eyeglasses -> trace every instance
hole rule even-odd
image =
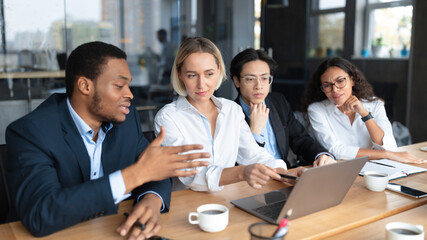
[[[247,75],[239,78],[243,79],[245,84],[248,85],[254,85],[258,82],[256,81],[259,80],[262,86],[263,85],[267,85],[271,84],[273,80],[273,76],[269,75],[256,76],[254,75]]]
[[[348,81],[346,81],[348,77],[340,77],[336,79],[334,83],[323,84],[320,86],[321,90],[325,93],[328,93],[332,91],[334,86],[339,89],[341,89],[345,87],[347,82]]]

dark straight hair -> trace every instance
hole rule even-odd
[[[249,62],[258,60],[263,61],[269,66],[270,71],[270,75],[274,75],[275,70],[277,69],[278,65],[275,60],[268,56],[268,55],[265,51],[261,50],[256,50],[252,48],[247,48],[241,52],[236,55],[232,60],[230,66],[230,74],[231,80],[234,80],[234,77],[236,77],[240,80],[240,75],[244,64],[248,63]],[[240,89],[235,86],[237,90],[240,95]]]

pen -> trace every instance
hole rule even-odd
[[[294,176],[290,175],[282,174],[279,173],[279,174],[282,178],[286,178],[295,180],[299,180],[299,177]]]
[[[138,227],[143,231],[143,229],[144,231],[146,227],[145,224],[143,224],[138,221],[137,221],[135,222],[134,222],[133,226]],[[128,216],[130,215],[126,212],[123,213],[126,218],[130,217]]]
[[[368,161],[375,164],[386,166],[388,167],[397,168],[394,166],[382,163],[372,161]]]
[[[274,232],[273,237],[282,237],[287,234],[288,229],[287,231],[287,226],[289,222],[288,219],[284,218],[283,218],[280,223],[276,231]]]
[[[281,221],[276,231],[274,232],[273,237],[283,237],[287,234],[288,230],[289,219],[288,221],[289,216],[292,214],[293,209],[289,209],[285,216]]]

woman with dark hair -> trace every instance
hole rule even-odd
[[[427,160],[421,159],[406,152],[395,152],[397,146],[392,132],[392,128],[385,111],[383,100],[375,96],[372,87],[358,68],[348,61],[342,58],[336,57],[324,61],[320,65],[307,85],[303,103],[303,111],[308,119],[315,136],[319,142],[338,158],[343,159],[350,159],[361,156],[369,155],[371,159],[380,159],[385,158],[401,162],[414,163],[425,163]]]

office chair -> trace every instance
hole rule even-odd
[[[10,205],[10,198],[7,185],[6,182],[6,175],[5,177],[6,171],[5,167],[7,156],[7,148],[6,144],[1,144],[0,147],[0,207],[0,224],[5,223]]]

